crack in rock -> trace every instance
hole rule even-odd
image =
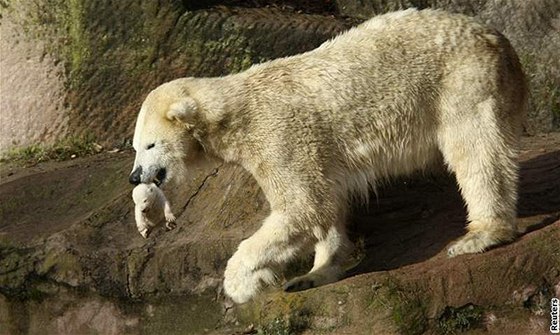
[[[186,210],[192,201],[200,192],[207,182],[210,177],[214,177],[218,174],[219,170],[224,165],[223,163],[221,164],[215,168],[213,170],[210,174],[206,175],[201,183],[194,193],[188,198],[184,206],[183,207],[180,215],[182,215]]]

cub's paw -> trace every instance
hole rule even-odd
[[[149,235],[150,231],[147,229],[139,229],[139,232],[143,238],[147,239]]]
[[[224,275],[224,291],[234,302],[240,304],[248,301],[254,297],[260,291],[264,284],[270,284],[275,282],[275,276],[272,270],[267,268],[254,269],[237,256],[235,254],[228,262]]]
[[[166,228],[167,230],[171,230],[175,228],[176,228],[176,223],[173,221],[167,221],[166,224]]]
[[[174,223],[176,220],[176,219],[175,215],[171,213],[167,213],[166,215],[165,213],[165,218],[168,224],[170,223]]]

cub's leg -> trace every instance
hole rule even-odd
[[[273,210],[268,218],[266,218],[261,228],[253,235],[240,243],[238,249],[228,262],[224,274],[224,292],[237,303],[243,303],[254,297],[260,290],[264,284],[272,284],[277,280],[273,271],[274,267],[283,265],[290,261],[309,239],[309,234],[304,233],[304,224],[297,222],[298,216],[286,211]]]
[[[139,206],[135,206],[135,220],[137,228],[139,232],[143,238],[147,238],[149,236],[150,232],[150,227],[151,225],[148,219],[142,211],[142,210]]]
[[[173,229],[176,227],[176,222],[175,224],[176,218],[174,214],[173,214],[171,209],[170,204],[165,198],[164,201],[164,214],[166,221],[166,227],[168,230]]]
[[[517,193],[518,167],[516,161],[517,133],[514,126],[508,125],[508,120],[499,120],[496,100],[490,99],[472,105],[477,111],[464,114],[451,124],[444,124],[439,133],[439,144],[445,160],[449,167],[455,174],[461,193],[466,203],[468,212],[468,233],[450,246],[447,254],[452,257],[461,254],[482,252],[489,247],[514,239],[516,235],[516,222],[515,224]]]
[[[300,291],[334,282],[342,278],[345,271],[344,265],[347,261],[347,256],[351,248],[351,243],[347,237],[344,225],[344,221],[340,220],[338,224],[331,227],[328,231],[324,238],[320,239],[315,245],[315,254],[313,267],[310,272],[302,276],[293,279],[287,282],[284,286],[284,290],[290,292]]]

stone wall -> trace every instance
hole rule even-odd
[[[45,52],[46,44],[40,39],[24,35],[21,23],[25,13],[14,8],[7,9],[0,7],[2,15],[0,23],[0,152],[14,146],[25,146],[66,134],[69,113],[70,109],[65,103],[66,92],[65,87],[66,77],[63,64],[55,59],[51,54]]]
[[[181,76],[216,76],[243,70],[252,64],[313,49],[325,40],[368,17],[392,10],[411,7],[444,9],[476,16],[499,29],[510,39],[520,55],[531,85],[531,101],[527,132],[531,134],[560,130],[560,71],[558,63],[560,46],[560,3],[555,0],[518,1],[514,0],[344,0],[317,2],[273,1],[202,1],[196,6],[189,2],[175,0],[161,1],[124,2],[107,0],[30,0],[24,4],[16,1],[0,3],[1,56],[0,61],[0,152],[16,146],[24,146],[39,142],[51,142],[60,137],[93,135],[100,144],[119,145],[131,140],[135,115],[142,100],[149,91],[161,83]]]
[[[236,8],[216,7],[192,10],[180,1],[162,1],[125,2],[105,0],[90,1],[34,0],[25,5],[11,1],[2,10],[2,78],[0,108],[3,120],[0,150],[41,141],[51,141],[62,135],[73,136],[94,135],[100,143],[120,144],[130,139],[136,114],[141,102],[149,91],[165,81],[184,76],[217,76],[240,71],[254,63],[306,51],[315,48],[325,40],[348,27],[347,21],[328,16],[304,14],[278,8]]]

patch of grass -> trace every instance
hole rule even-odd
[[[470,304],[459,308],[447,307],[441,316],[438,321],[438,329],[439,333],[446,335],[459,333],[467,331],[480,326],[482,324],[483,316],[483,308]]]
[[[67,160],[73,158],[91,155],[100,151],[101,147],[94,142],[93,136],[85,136],[83,137],[71,137],[57,141],[51,145],[34,144],[26,147],[13,149],[4,154],[0,159],[0,162],[12,162],[24,165],[33,165],[41,162],[53,160],[60,161]]]
[[[293,334],[290,326],[288,322],[282,318],[276,317],[269,323],[265,325],[260,329],[259,328],[258,334],[263,335],[289,335]]]
[[[413,291],[402,287],[392,278],[387,281],[388,292],[387,296],[391,307],[391,316],[400,333],[405,334],[422,334],[428,328],[428,320],[426,316],[426,302]]]
[[[310,313],[304,311],[300,311],[296,313],[291,313],[286,317],[276,317],[266,324],[261,326],[257,334],[262,335],[293,335],[301,333],[309,327],[309,319]]]
[[[289,294],[279,291],[269,293],[268,299],[259,299],[252,304],[246,304],[236,307],[236,313],[239,321],[245,324],[255,324],[258,335],[295,335],[303,332],[311,327],[311,321],[313,316],[317,311],[314,306],[309,304],[309,302],[305,296],[297,293]]]
[[[3,247],[3,245],[0,249],[0,293],[4,294],[21,295],[34,293],[26,289],[26,285],[34,269],[36,258],[34,254],[35,250],[28,248]]]

